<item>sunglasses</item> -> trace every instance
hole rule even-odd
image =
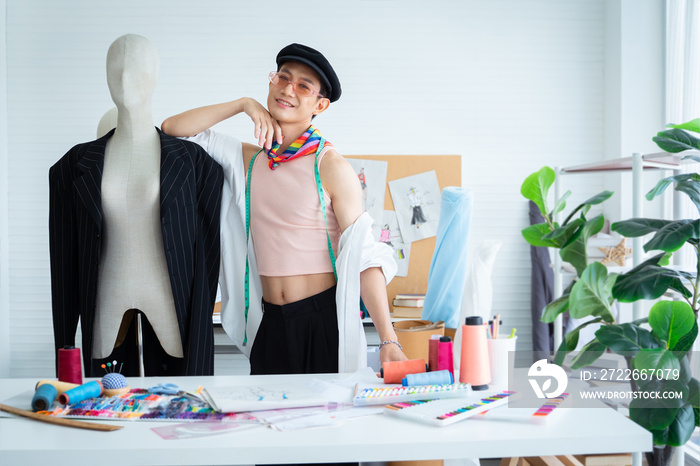
[[[324,97],[321,93],[317,91],[308,83],[301,81],[291,81],[288,75],[278,72],[270,72],[268,77],[271,84],[280,88],[286,88],[290,83],[295,94],[303,97],[311,95],[316,95],[321,98]]]

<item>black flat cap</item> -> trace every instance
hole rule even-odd
[[[339,80],[329,61],[318,51],[310,47],[297,43],[293,43],[283,48],[278,54],[276,58],[276,62],[279,68],[285,62],[293,61],[302,63],[310,67],[319,74],[321,80],[328,90],[328,95],[324,95],[332,102],[337,101],[341,95],[341,88]]]

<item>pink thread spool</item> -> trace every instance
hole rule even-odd
[[[446,336],[439,337],[437,357],[437,371],[446,370],[451,374],[454,380],[453,347],[452,337]]]
[[[467,383],[471,384],[473,390],[483,390],[488,389],[488,385],[491,381],[491,377],[486,333],[486,329],[480,316],[470,316],[465,319],[465,325],[462,326],[462,339],[461,350],[460,373],[459,379],[461,383]]]
[[[82,385],[82,366],[81,362],[80,349],[68,345],[67,347],[59,349],[58,356],[58,381],[72,383],[78,385]]]

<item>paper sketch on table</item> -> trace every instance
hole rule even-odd
[[[382,221],[373,225],[373,232],[375,240],[382,242],[392,247],[394,251],[394,259],[397,261],[398,269],[396,276],[405,277],[408,275],[408,270],[409,266],[411,243],[405,243],[402,237],[395,211],[384,210]]]
[[[367,211],[376,225],[382,220],[385,198],[388,162],[381,161],[346,158],[355,171],[358,176],[358,180],[362,189],[362,197],[363,211]]]
[[[397,216],[402,238],[407,243],[431,237],[436,236],[437,229],[440,212],[440,190],[437,179],[435,170],[395,180],[389,181],[389,187]]]
[[[212,407],[218,411],[224,413],[300,407],[319,406],[327,404],[329,399],[320,395],[315,391],[303,385],[285,384],[286,385],[254,386],[209,387],[204,389],[203,393]]]

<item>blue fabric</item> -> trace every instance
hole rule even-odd
[[[444,321],[447,328],[457,328],[462,306],[462,301],[467,270],[467,246],[471,220],[472,204],[472,194],[470,190],[458,187],[445,187],[442,192],[440,216],[437,231],[436,243],[430,267],[427,290],[422,313],[422,319],[433,321]]]

